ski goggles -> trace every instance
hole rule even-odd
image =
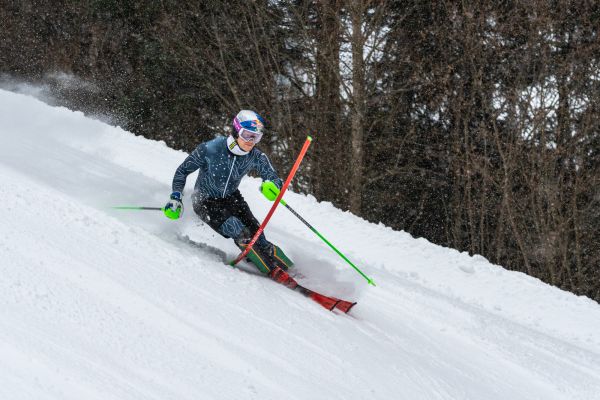
[[[262,130],[258,131],[253,131],[246,129],[242,127],[239,131],[238,133],[239,137],[243,140],[247,142],[252,142],[256,144],[259,143],[263,135],[263,134]]]
[[[258,120],[249,120],[240,122],[237,117],[234,120],[234,127],[235,127],[239,137],[241,137],[244,141],[249,142],[257,143],[261,140],[263,133],[263,125],[262,121]]]

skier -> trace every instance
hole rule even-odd
[[[178,219],[183,212],[182,194],[187,176],[195,171],[200,169],[192,197],[193,209],[200,219],[225,238],[232,238],[239,249],[244,250],[260,226],[238,189],[241,179],[252,170],[256,170],[264,181],[260,188],[264,192],[268,184],[271,189],[275,185],[279,190],[283,183],[272,166],[267,155],[255,147],[262,139],[264,128],[264,120],[255,111],[241,110],[233,120],[233,133],[227,137],[219,137],[200,144],[183,162],[177,169],[174,175],[170,199],[164,208],[165,215],[172,219]],[[281,279],[293,264],[280,248],[268,241],[263,232],[247,256],[260,271],[275,280]]]

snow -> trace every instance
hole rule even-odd
[[[306,287],[359,302],[349,315],[328,311],[299,294],[262,277],[249,268],[233,269],[222,263],[238,254],[232,242],[220,237],[195,217],[189,197],[195,176],[188,179],[183,220],[171,221],[155,211],[113,211],[112,205],[162,206],[168,198],[173,172],[187,154],[169,149],[164,143],[147,140],[65,108],[49,106],[31,97],[0,90],[0,198],[4,211],[0,228],[0,399],[508,399],[600,399],[600,306],[592,300],[565,292],[520,273],[507,271],[478,256],[472,257],[359,218],[309,196],[289,192],[285,200],[378,284],[373,288],[282,206],[275,214],[266,232],[269,239],[281,245],[295,262]],[[258,179],[245,178],[240,189],[260,220],[271,206],[258,192]],[[183,235],[205,245],[195,246],[180,239]]]

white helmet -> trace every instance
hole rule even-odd
[[[236,140],[239,136],[245,141],[256,143],[260,141],[264,132],[264,119],[254,111],[248,110],[241,110],[233,120],[233,124],[234,130],[233,135]]]

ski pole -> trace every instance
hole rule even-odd
[[[369,285],[376,286],[373,280],[367,276],[357,267],[342,253],[332,244],[319,232],[288,204],[282,199],[280,201],[283,206],[284,206],[313,232],[333,250],[344,260],[358,272],[361,276],[365,278]],[[272,188],[268,188],[272,195],[275,195],[276,193]]]
[[[295,162],[274,203],[266,217],[250,242],[239,256],[234,260],[230,262],[230,266],[234,266],[248,254],[260,235],[263,231],[273,214],[296,172],[299,167],[306,152],[312,141],[312,136],[307,136],[306,140]]]
[[[113,209],[126,210],[145,210],[160,211],[164,211],[164,208],[157,207],[153,207],[133,206],[114,206]]]
[[[319,232],[300,215],[292,208],[286,203],[282,199],[281,203],[291,212],[313,232],[323,241],[335,252],[352,267],[364,278],[365,278],[369,285],[376,286],[373,280],[366,275],[355,265],[342,253],[331,243]]]

